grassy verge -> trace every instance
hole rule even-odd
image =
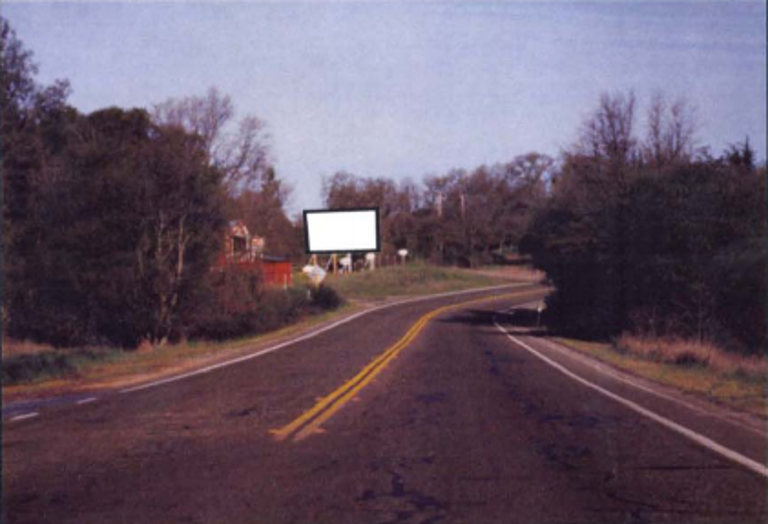
[[[59,350],[39,345],[4,342],[3,353],[3,395],[5,400],[63,392],[85,391],[111,387],[124,387],[144,381],[190,370],[251,351],[254,346],[265,345],[276,340],[291,336],[319,324],[358,310],[358,306],[346,305],[337,310],[306,317],[291,325],[275,331],[251,337],[223,342],[196,341],[156,347],[148,351],[122,351],[114,348],[64,349]],[[27,365],[28,371],[15,379],[6,376],[6,370],[11,367]],[[45,363],[41,366],[29,365],[30,357]]]
[[[3,349],[3,395],[6,400],[76,391],[86,391],[109,387],[124,387],[144,381],[187,371],[250,351],[257,346],[301,332],[313,326],[361,309],[367,301],[383,300],[388,297],[430,294],[503,284],[514,280],[528,281],[517,268],[514,274],[498,269],[491,273],[433,266],[421,263],[410,263],[404,266],[380,268],[373,272],[364,272],[343,276],[329,275],[325,283],[352,302],[336,310],[302,317],[296,322],[277,330],[243,339],[218,342],[197,341],[152,348],[146,351],[123,351],[111,348],[71,348],[59,350],[46,346],[17,342],[5,341]],[[296,281],[302,283],[302,274]]]
[[[2,373],[3,384],[11,386],[21,384],[53,380],[67,376],[75,376],[88,368],[118,359],[122,353],[116,350],[97,348],[76,348],[65,350],[37,350],[28,354],[19,354],[3,358]]]
[[[755,359],[740,359],[736,356],[726,354],[718,349],[689,342],[640,339],[624,336],[612,344],[555,337],[556,341],[638,376],[671,386],[686,392],[765,418],[768,414],[768,404],[766,400],[766,362]]]
[[[374,271],[359,272],[347,275],[329,275],[324,282],[346,298],[354,300],[374,300],[394,296],[420,295],[462,290],[479,287],[498,285],[510,282],[510,277],[500,275],[487,275],[477,271],[435,266],[418,262],[412,262],[405,265],[379,268]]]

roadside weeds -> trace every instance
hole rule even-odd
[[[642,339],[624,336],[612,344],[558,337],[552,337],[555,341],[634,375],[660,383],[728,407],[755,415],[763,419],[768,418],[768,404],[766,389],[768,382],[766,360],[741,358],[734,355],[726,354],[717,348],[704,346],[688,341],[671,341]]]
[[[710,343],[674,338],[664,339],[632,336],[624,334],[616,342],[613,348],[622,353],[627,353],[658,362],[705,367],[711,370],[724,375],[732,375],[749,380],[759,380],[768,376],[768,360],[754,356],[740,355],[726,352]]]
[[[234,357],[258,347],[284,339],[318,326],[355,313],[364,308],[354,304],[348,304],[336,310],[306,317],[295,323],[275,331],[241,339],[222,342],[197,341],[152,348],[148,351],[126,351],[110,348],[87,349],[33,350],[32,356],[50,355],[44,358],[53,359],[68,357],[67,364],[53,367],[54,372],[42,372],[27,382],[3,386],[3,402],[34,397],[46,397],[69,393],[92,391],[110,388],[131,386],[148,380],[157,379],[192,370],[198,367],[213,364],[222,359]],[[88,360],[78,360],[78,356],[87,351],[97,356]],[[14,358],[21,358],[25,356],[16,354]],[[60,369],[60,374],[56,374],[56,369]]]

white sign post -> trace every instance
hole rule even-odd
[[[352,258],[351,254],[348,254],[348,255],[339,259],[339,263],[342,267],[342,272],[344,273],[348,273],[352,272]]]
[[[371,271],[375,270],[375,263],[376,257],[375,253],[366,253],[365,257],[367,264]]]
[[[307,265],[302,268],[302,272],[306,274],[317,288],[319,287],[321,283],[327,275],[326,271],[319,266],[315,265]]]
[[[408,250],[406,249],[399,249],[397,253],[401,258],[401,264],[405,264],[405,260],[408,254]]]
[[[540,302],[538,305],[537,310],[537,327],[541,327],[541,314],[545,307],[544,303]]]

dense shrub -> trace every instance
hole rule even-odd
[[[659,176],[639,166],[622,191],[601,199],[584,181],[585,173],[573,178],[567,192],[556,192],[550,204],[535,220],[523,246],[556,286],[556,292],[548,299],[547,322],[564,334],[594,337],[612,337],[626,330],[649,337],[676,337],[713,341],[734,351],[761,353],[767,345],[765,315],[766,278],[765,209],[765,169],[733,165],[723,160],[706,159],[680,165]]]
[[[310,300],[306,288],[290,288],[285,291],[281,288],[268,286],[263,283],[259,266],[235,267],[222,271],[213,271],[207,276],[202,291],[195,301],[199,304],[185,317],[185,335],[193,339],[221,340],[246,337],[276,329],[293,322],[312,305],[325,309],[334,307],[334,300],[337,305],[340,298],[333,291],[323,290],[319,302],[317,294]]]
[[[18,355],[3,359],[2,370],[2,380],[4,385],[11,385],[30,382],[38,379],[50,377],[61,377],[76,374],[81,366],[89,362],[96,362],[110,358],[114,353],[83,349],[64,352],[58,351],[48,351],[36,353]]]
[[[3,299],[7,314],[4,327],[9,336],[65,347],[105,344],[134,348],[144,340],[161,343],[168,337],[178,310],[213,261],[225,224],[221,173],[208,165],[199,138],[176,129],[155,127],[145,110],[124,111],[112,108],[86,115],[66,111],[68,131],[58,138],[56,155],[47,162],[58,167],[56,173],[26,172],[31,184],[23,214],[3,224],[8,241],[3,276],[7,285]]]
[[[333,288],[323,285],[322,285],[311,293],[312,301],[312,305],[322,310],[329,310],[336,309],[344,304],[344,300]]]

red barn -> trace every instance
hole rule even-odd
[[[271,285],[277,285],[285,287],[292,285],[292,267],[289,259],[280,257],[262,256],[261,259],[264,282]]]

